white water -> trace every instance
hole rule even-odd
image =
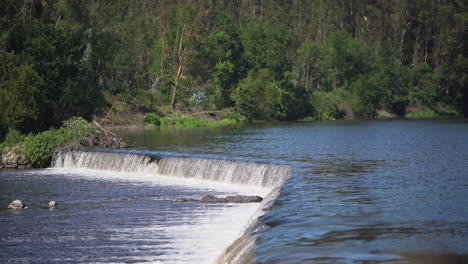
[[[222,192],[226,194],[257,195],[264,197],[289,177],[291,172],[289,166],[268,164],[197,158],[163,157],[158,163],[148,156],[139,154],[96,152],[80,152],[60,152],[55,158],[55,168],[47,171],[63,174],[67,174],[71,177],[86,177],[94,179],[119,180],[164,186],[179,186],[198,189],[209,195],[211,191]],[[158,252],[162,251],[166,253],[158,256],[148,256],[140,261],[155,263],[173,263],[177,264],[188,263],[200,264],[215,263],[225,249],[244,233],[247,227],[263,213],[264,204],[269,201],[265,200],[262,204],[232,204],[220,206],[214,206],[196,207],[196,219],[191,219],[189,215],[183,216],[170,225],[156,225],[146,228],[134,228],[121,232],[121,236],[114,238],[130,240],[134,237],[141,239],[138,234],[153,234],[155,238],[163,235],[172,238],[160,248],[155,248]]]

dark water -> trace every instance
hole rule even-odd
[[[468,263],[468,122],[464,120],[394,120],[390,121],[370,121],[262,124],[224,128],[185,130],[162,130],[130,131],[122,132],[130,140],[136,142],[136,147],[171,152],[205,154],[279,160],[290,162],[294,169],[293,177],[283,185],[281,194],[269,212],[260,219],[261,224],[270,227],[260,232],[256,245],[256,263]]]

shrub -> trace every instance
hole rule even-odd
[[[221,123],[224,125],[232,125],[240,123],[238,122],[240,121],[234,118],[224,118],[226,119],[222,119]]]
[[[144,123],[149,124],[156,125],[154,126],[159,126],[161,123],[160,118],[157,114],[153,113],[147,113],[143,118]]]
[[[36,167],[45,167],[49,165],[51,161],[54,150],[60,145],[64,143],[66,138],[66,131],[62,128],[57,130],[51,130],[43,132],[35,136],[29,137],[26,140],[26,156],[31,160],[32,164]]]
[[[45,167],[50,165],[53,153],[57,147],[67,144],[72,145],[81,145],[87,146],[89,138],[97,134],[97,133],[94,127],[84,119],[80,117],[73,117],[63,123],[63,126],[59,129],[46,131],[33,136],[29,136],[25,139],[26,149],[26,155],[35,167]]]
[[[188,117],[180,116],[175,116],[175,127],[178,128],[196,128],[205,127],[209,125],[206,122],[196,119]]]
[[[334,120],[339,119],[343,117],[343,113],[340,112],[339,106],[343,103],[344,99],[340,95],[340,94],[334,91],[332,92],[324,92],[316,91],[311,97],[311,103],[315,110],[315,115],[316,119],[321,120]]]
[[[96,135],[96,131],[93,125],[84,119],[80,117],[72,117],[72,118],[63,122],[64,141],[68,144],[83,145],[87,144],[90,137]]]
[[[429,111],[408,113],[406,116],[408,118],[432,118],[440,116],[435,112],[436,111],[430,110]]]
[[[165,118],[161,118],[160,121],[160,125],[163,126],[171,126],[173,124],[171,119],[167,117],[163,117]]]
[[[7,148],[13,147],[14,146],[23,141],[24,141],[25,137],[25,136],[21,134],[18,130],[12,129],[10,129],[5,137],[5,138],[2,144],[0,144],[0,150],[4,150]]]

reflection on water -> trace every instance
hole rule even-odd
[[[393,120],[389,121],[370,121],[258,124],[234,127],[165,131],[156,129],[141,131],[121,131],[130,141],[134,141],[137,147],[163,151],[281,160],[289,162],[294,166],[294,176],[283,185],[280,196],[275,202],[270,211],[260,219],[261,224],[270,228],[260,231],[256,244],[256,263],[467,263],[468,247],[468,194],[468,122],[464,120]]]

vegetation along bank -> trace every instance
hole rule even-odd
[[[348,1],[337,0],[283,1],[173,1],[75,0],[27,1],[3,0],[0,9],[0,141],[5,148],[13,138],[24,138],[24,148],[32,163],[42,167],[45,163],[31,152],[36,141],[45,142],[60,141],[71,138],[62,122],[76,116],[106,126],[125,126],[147,124],[182,127],[201,127],[255,120],[329,120],[349,118],[462,116],[467,114],[468,95],[466,81],[467,63],[465,46],[467,13],[463,1],[454,0]]]

